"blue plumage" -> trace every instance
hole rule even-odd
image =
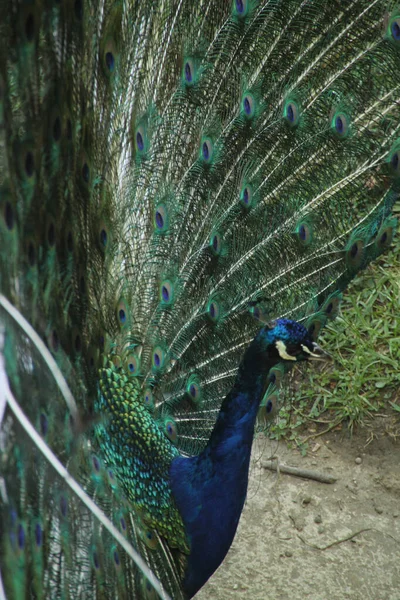
[[[249,466],[255,423],[260,403],[265,392],[271,369],[282,360],[275,344],[282,342],[287,350],[290,346],[294,361],[306,360],[312,356],[301,351],[302,345],[314,350],[316,346],[304,325],[286,319],[279,319],[270,326],[261,329],[244,354],[234,386],[223,402],[215,425],[206,448],[197,456],[188,458],[178,457],[172,460],[170,471],[171,488],[184,523],[190,546],[190,551],[183,586],[188,597],[194,595],[222,562],[234,538],[247,493]]]

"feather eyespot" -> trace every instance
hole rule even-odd
[[[284,112],[283,110],[284,117],[289,125],[292,127],[298,125],[300,118],[300,111],[297,103],[293,101],[288,101],[284,106]]]
[[[25,168],[25,172],[28,178],[32,178],[35,172],[35,162],[33,153],[30,151],[28,151],[25,156],[25,160],[24,164]]]
[[[400,17],[398,16],[397,16],[390,20],[389,28],[390,34],[392,38],[395,42],[400,42]]]
[[[136,144],[139,151],[143,151],[144,147],[144,142],[142,134],[139,130],[136,134]]]
[[[249,7],[249,1],[247,0],[234,0],[233,7],[234,14],[238,17],[241,18],[245,17],[247,15]]]
[[[105,55],[105,60],[106,66],[111,73],[114,69],[115,65],[115,61],[113,53],[111,51],[107,51]]]
[[[384,223],[377,233],[375,240],[375,247],[377,252],[380,253],[390,247],[393,239],[395,229],[397,222],[394,218],[388,223]]]
[[[331,123],[331,127],[334,132],[338,138],[346,138],[350,130],[349,117],[344,113],[335,113],[332,119]]]
[[[53,139],[55,142],[59,142],[61,138],[62,131],[61,120],[59,116],[57,115],[53,121],[52,132]]]
[[[191,86],[195,83],[196,75],[196,71],[194,62],[190,59],[187,59],[184,64],[183,71],[183,76],[184,84],[187,86]]]
[[[68,504],[65,495],[61,495],[59,501],[59,506],[61,514],[64,518],[67,516],[68,510]]]
[[[149,408],[153,408],[154,404],[154,400],[152,391],[150,389],[146,389],[144,393],[144,397],[143,397],[145,405]]]
[[[189,387],[189,395],[193,398],[195,398],[198,394],[198,388],[195,384],[191,384]]]
[[[363,240],[359,239],[356,239],[352,241],[351,240],[346,251],[346,262],[347,266],[350,270],[354,271],[359,269],[363,261],[365,248]]]
[[[317,340],[321,330],[326,323],[326,317],[322,315],[312,319],[308,322],[307,329],[309,334],[313,341]]]
[[[328,319],[333,320],[337,316],[341,300],[342,300],[342,294],[336,292],[332,295],[328,297],[326,301],[324,302],[319,310],[325,314]]]
[[[278,392],[268,395],[266,394],[262,400],[258,414],[259,419],[266,424],[274,418],[276,414],[278,405]]]
[[[147,128],[145,123],[142,123],[136,128],[135,133],[135,148],[139,155],[145,155],[148,149],[148,145]]]
[[[156,213],[156,224],[159,229],[161,229],[162,228],[164,224],[164,220],[162,215],[158,210]]]
[[[35,541],[36,545],[38,548],[41,547],[43,540],[43,531],[41,525],[38,523],[36,523],[34,532],[35,534]]]
[[[44,438],[47,434],[48,430],[48,421],[47,416],[43,413],[41,413],[40,416],[40,426],[41,434]]]
[[[147,578],[143,577],[142,576],[141,583],[141,597],[143,597],[143,600],[158,600],[159,597],[157,593],[154,589],[150,582]]]
[[[112,554],[114,562],[117,568],[118,567],[120,566],[120,557],[118,552],[117,549],[113,549]]]
[[[92,456],[92,464],[94,469],[97,473],[100,472],[100,468],[101,468],[99,459],[95,456]]]
[[[165,354],[164,350],[160,347],[158,346],[153,350],[152,361],[152,366],[154,371],[158,371],[160,370],[164,367],[165,361]]]
[[[92,175],[91,162],[86,152],[83,149],[81,153],[80,164],[80,171],[81,183],[86,190],[90,187],[92,180]]]
[[[389,158],[389,163],[390,169],[393,175],[398,176],[400,173],[400,151],[397,147],[390,153]]]
[[[126,359],[125,364],[128,375],[136,377],[139,375],[140,371],[140,361],[138,356],[134,354],[130,354]]]
[[[192,70],[191,66],[189,62],[186,62],[185,65],[184,69],[185,73],[185,78],[188,83],[191,83],[193,78],[192,74]]]
[[[85,183],[89,183],[90,177],[90,170],[88,165],[85,161],[82,166],[82,177]]]
[[[6,202],[4,208],[4,221],[8,230],[11,231],[14,227],[14,212],[12,206],[10,202]]]
[[[163,305],[169,305],[173,303],[174,297],[174,287],[172,283],[168,280],[166,280],[161,283],[160,288],[160,300]]]
[[[212,139],[206,138],[202,140],[201,147],[201,151],[200,155],[203,162],[207,164],[211,163],[213,156],[213,144],[211,140]]]
[[[163,204],[159,204],[156,208],[154,215],[154,223],[155,231],[159,233],[165,233],[168,229],[168,212],[166,206]]]
[[[111,80],[116,70],[119,52],[116,44],[112,35],[108,35],[102,43],[101,46],[102,66],[105,76]]]
[[[243,98],[242,101],[242,112],[244,116],[248,119],[250,119],[254,117],[256,109],[256,102],[252,94],[248,93],[246,93]]]
[[[219,233],[213,233],[210,239],[209,245],[213,255],[216,256],[220,256],[220,255],[222,251],[222,239]]]
[[[154,550],[158,548],[159,544],[159,542],[158,538],[156,534],[153,530],[149,529],[139,529],[139,533],[140,537],[145,544],[150,550]]]
[[[313,237],[313,233],[311,225],[305,222],[302,222],[297,225],[296,229],[297,237],[298,235],[298,240],[301,245],[302,246],[306,247],[310,245],[312,241]]]
[[[108,246],[107,245],[108,238],[107,233],[107,231],[103,226],[100,231],[100,244],[104,247]]]
[[[213,323],[217,323],[219,321],[221,314],[220,306],[218,302],[215,300],[211,300],[208,305],[207,308],[207,313],[209,318]]]
[[[98,555],[96,551],[93,551],[92,554],[92,563],[95,569],[97,570],[100,568],[100,564]]]
[[[189,399],[195,403],[198,403],[201,399],[201,391],[200,382],[197,377],[197,376],[194,375],[189,378],[186,385],[186,393]]]
[[[21,551],[24,548],[25,544],[25,530],[22,524],[20,523],[18,526],[17,530],[17,534],[18,546]]]
[[[250,186],[249,185],[245,185],[242,189],[240,195],[240,201],[243,206],[247,209],[251,206],[252,196],[252,191]]]
[[[118,324],[119,324],[121,328],[123,328],[127,327],[129,319],[129,308],[127,304],[124,299],[121,299],[118,303],[116,309],[116,313]]]
[[[268,376],[268,380],[269,382],[277,387],[279,387],[281,383],[281,381],[285,371],[281,364],[276,366],[270,369]]]
[[[167,419],[164,424],[164,430],[165,434],[171,442],[176,443],[178,436],[177,426],[174,420],[172,419]]]

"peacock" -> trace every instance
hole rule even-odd
[[[293,364],[329,358],[316,342],[322,327],[337,315],[344,290],[355,276],[390,246],[397,224],[392,212],[400,187],[400,6],[392,0],[232,0],[3,0],[0,8],[0,599],[77,598],[192,598],[218,567],[232,543],[246,496],[251,447],[255,429],[266,429],[279,408],[279,387]]]

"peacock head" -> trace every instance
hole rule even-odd
[[[267,345],[268,349],[275,351],[281,360],[297,362],[308,360],[317,360],[322,361],[331,360],[331,356],[326,352],[314,341],[306,328],[296,321],[285,319],[279,319],[267,325],[258,334],[259,339],[262,343]]]

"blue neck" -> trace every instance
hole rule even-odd
[[[207,446],[199,456],[188,458],[178,457],[173,460],[170,471],[171,487],[179,510],[185,525],[191,548],[184,583],[184,589],[189,599],[198,591],[221,563],[230,547],[234,537],[247,493],[249,464],[255,423],[259,405],[264,393],[269,369],[280,361],[275,349],[269,347],[269,354],[256,338],[248,348],[240,366],[235,384],[223,402],[214,428]]]

